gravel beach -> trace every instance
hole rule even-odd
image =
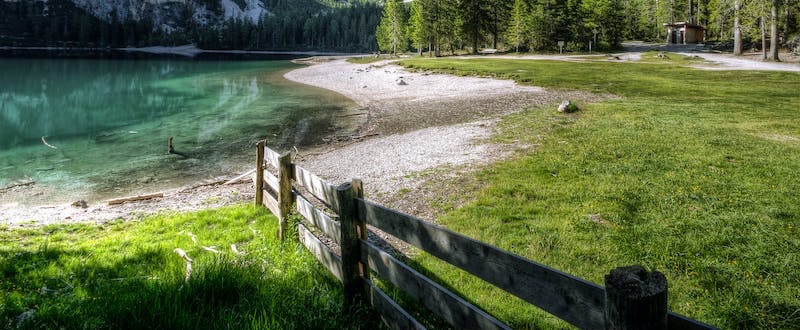
[[[443,166],[476,168],[507,156],[514,148],[489,143],[488,139],[494,133],[496,121],[504,115],[533,106],[554,103],[566,98],[585,100],[587,95],[548,91],[540,88],[517,85],[514,81],[424,73],[413,73],[387,61],[368,64],[352,64],[343,59],[313,58],[309,66],[289,72],[284,76],[289,80],[331,90],[351,98],[358,105],[344,120],[352,121],[350,131],[331,136],[328,144],[301,151],[295,157],[295,161],[335,184],[357,177],[364,181],[366,195],[381,202],[392,202],[390,196],[400,191],[414,191],[422,181],[416,173],[432,170]],[[223,186],[224,177],[164,192],[164,198],[113,205],[96,203],[85,208],[68,204],[31,207],[25,207],[13,201],[35,191],[36,187],[20,186],[0,192],[0,224],[15,225],[38,225],[68,222],[102,222],[117,219],[131,219],[168,210],[183,211],[216,207],[253,200],[254,192],[251,182]],[[416,211],[424,201],[411,205],[392,205],[409,212]],[[231,173],[230,179],[240,173]]]

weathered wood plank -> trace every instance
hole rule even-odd
[[[298,229],[299,239],[304,246],[331,272],[340,282],[343,278],[341,258],[337,255],[302,224],[298,224]]]
[[[257,151],[256,168],[254,181],[255,187],[255,203],[256,207],[260,207],[263,203],[263,190],[264,182],[263,178],[264,170],[264,160],[265,142],[260,140],[257,144]]]
[[[275,192],[279,191],[280,186],[279,181],[279,179],[274,175],[268,171],[264,170],[263,173],[263,178],[264,182],[262,186],[262,187],[266,186],[270,188]]]
[[[387,295],[370,281],[365,281],[368,291],[370,303],[379,313],[383,321],[389,328],[399,330],[414,329],[422,330],[427,329],[415,319],[407,312]]]
[[[298,192],[295,199],[297,212],[301,215],[316,227],[320,229],[323,233],[333,240],[336,244],[340,244],[341,238],[341,225],[331,217],[316,207],[300,194]]]
[[[418,272],[372,244],[361,240],[363,259],[367,261],[370,268],[380,276],[386,279],[421,303],[435,314],[457,329],[511,329],[509,327],[490,315]]]
[[[267,190],[263,195],[263,204],[269,209],[271,213],[277,217],[280,217],[280,207],[278,202],[276,198]]]
[[[107,203],[109,205],[115,205],[122,204],[128,202],[147,200],[157,198],[163,198],[165,194],[161,193],[155,193],[153,194],[149,194],[133,196],[126,197],[108,200]]]
[[[699,321],[687,318],[687,317],[673,312],[669,312],[667,316],[668,320],[668,329],[673,330],[706,330],[717,329],[717,328]]]
[[[297,182],[308,190],[313,195],[327,206],[332,208],[335,213],[339,211],[334,204],[336,196],[336,187],[307,170],[299,166],[295,165],[294,177]]]
[[[293,201],[292,185],[291,181],[293,174],[290,152],[285,154],[280,156],[278,160],[279,161],[278,172],[278,189],[276,190],[278,198],[280,212],[279,219],[279,230],[278,235],[281,240],[284,240],[288,230],[288,215],[291,213]]]
[[[439,258],[472,274],[580,328],[604,328],[604,308],[605,292],[601,286],[537,263],[465,236],[362,199],[357,199],[358,215],[369,224],[424,250]]]
[[[278,169],[280,164],[279,159],[281,156],[279,153],[265,146],[264,151],[264,158],[271,166]]]
[[[353,184],[349,183],[345,183],[336,188],[335,208],[339,210],[338,214],[341,227],[341,240],[340,247],[342,260],[343,280],[345,303],[345,307],[358,305],[359,302],[365,303],[366,295],[365,291],[364,278],[367,273],[361,271],[365,268],[361,262],[361,248],[359,230],[359,223],[354,202],[356,196]]]

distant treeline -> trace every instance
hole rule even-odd
[[[782,45],[791,45],[794,39],[800,41],[797,15],[800,10],[800,0],[538,0],[385,0],[385,9],[377,33],[380,49],[387,52],[426,51],[437,54],[459,50],[476,51],[489,48],[511,51],[558,51],[558,44],[566,51],[586,51],[591,43],[594,49],[610,50],[619,47],[623,40],[641,40],[666,42],[668,33],[664,23],[687,22],[703,26],[707,40],[731,45],[736,34],[752,43],[767,39],[775,39]]]
[[[369,52],[378,49],[374,33],[380,19],[381,7],[372,1],[353,1],[349,2],[300,0],[263,0],[265,7],[270,11],[256,21],[246,18],[222,19],[224,10],[218,0],[199,0],[181,7],[174,5],[168,22],[156,22],[147,14],[136,20],[112,12],[109,20],[103,20],[77,6],[69,0],[51,0],[49,1],[0,1],[0,46],[31,47],[140,47],[158,45],[179,45],[193,43],[204,49],[285,50],[319,50],[357,52]],[[199,4],[213,15],[208,22],[198,23],[195,10]]]

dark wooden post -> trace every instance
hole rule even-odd
[[[263,176],[264,174],[264,165],[265,141],[259,141],[257,144],[257,158],[256,162],[255,185],[255,207],[263,206],[264,180]]]
[[[345,183],[336,188],[336,205],[338,212],[342,236],[340,241],[342,260],[342,265],[343,281],[345,301],[344,300],[345,310],[348,310],[366,297],[364,289],[366,285],[361,276],[360,265],[361,260],[360,241],[360,237],[357,212],[354,200],[357,192],[361,188],[355,189],[352,183]],[[361,181],[354,181],[360,186]]]
[[[658,271],[648,272],[641,266],[628,266],[614,269],[610,274],[605,276],[606,304],[605,316],[607,329],[644,329],[667,330],[667,317],[668,313],[667,304],[668,285],[665,276]]]
[[[358,216],[357,212],[357,208],[354,202],[353,209],[354,207],[354,222],[357,228],[358,233],[358,237],[362,240],[367,241],[368,237],[368,231],[367,226],[365,221],[361,221],[361,217]],[[363,261],[361,257],[361,253],[360,249],[361,245],[359,242],[359,260],[358,258],[359,275],[364,279],[369,280],[369,270],[367,265]],[[359,179],[353,179],[351,183],[353,190],[354,194],[354,198],[363,199],[363,182]],[[366,288],[364,292],[366,292]]]
[[[293,176],[293,170],[290,153],[287,153],[279,157],[279,167],[278,169],[279,183],[278,200],[280,209],[279,220],[279,230],[278,235],[280,240],[284,240],[288,229],[288,223],[287,219],[292,210],[293,203],[292,188],[291,180]]]

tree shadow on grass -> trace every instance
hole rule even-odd
[[[341,285],[318,267],[300,261],[300,266],[272,265],[255,254],[251,256],[213,255],[195,258],[191,277],[186,281],[186,262],[167,249],[143,248],[131,254],[110,260],[99,261],[91,257],[92,251],[59,246],[31,251],[21,247],[2,250],[0,256],[0,326],[5,328],[126,329],[209,329],[232,328],[330,329],[376,327],[376,319],[365,309],[357,311],[355,315],[343,313]]]

